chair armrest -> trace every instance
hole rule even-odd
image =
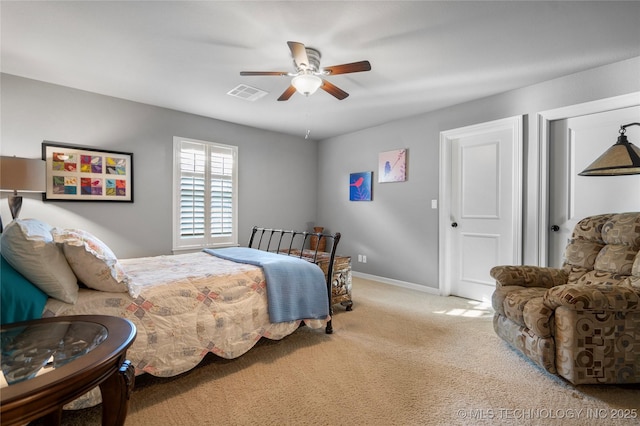
[[[640,311],[640,293],[629,286],[621,285],[595,284],[586,285],[582,284],[567,284],[547,290],[543,298],[543,303],[551,309],[555,309],[560,306],[563,306],[573,310],[603,310],[622,311],[635,310]]]
[[[549,288],[567,283],[568,275],[563,269],[533,266],[497,266],[490,269],[490,274],[496,281],[496,287],[509,286],[538,287]]]

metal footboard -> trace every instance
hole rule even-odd
[[[318,243],[324,238],[327,242],[326,247],[330,248],[328,269],[326,279],[329,308],[329,314],[331,318],[327,323],[325,331],[329,334],[333,333],[332,322],[333,313],[332,302],[332,289],[333,269],[336,251],[341,235],[340,233],[331,234],[303,232],[299,231],[265,228],[254,226],[249,240],[248,247],[265,251],[273,252],[285,255],[300,257],[302,259],[315,263],[318,261],[318,246],[321,244],[317,244],[315,249],[311,249],[312,257],[304,255],[305,249],[309,252],[306,248],[308,239],[312,236],[318,237]]]

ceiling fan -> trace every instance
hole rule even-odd
[[[290,85],[282,94],[277,101],[286,101],[297,91],[305,96],[309,96],[314,93],[320,88],[340,100],[345,99],[349,94],[321,77],[334,75],[367,71],[372,70],[369,61],[362,61],[322,68],[320,68],[320,64],[321,54],[319,50],[313,48],[307,47],[303,44],[298,42],[289,41],[287,43],[292,54],[295,72],[277,71],[242,71],[239,75],[246,76],[288,76],[293,77]]]

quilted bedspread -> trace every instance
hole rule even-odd
[[[132,281],[130,293],[111,293],[81,288],[77,303],[73,305],[50,298],[45,307],[43,317],[91,314],[119,316],[131,320],[137,328],[137,337],[127,353],[127,357],[135,368],[137,374],[145,373],[165,377],[177,375],[194,368],[209,351],[224,358],[239,357],[253,347],[260,338],[280,339],[292,333],[298,328],[300,321],[271,323],[269,319],[265,280],[262,268],[222,259],[203,252],[186,254],[120,260]],[[91,396],[74,401],[68,408],[83,408],[100,403],[100,393],[95,389]],[[321,328],[326,324],[326,320],[304,320],[311,328]]]

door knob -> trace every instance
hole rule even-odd
[[[458,226],[457,222],[453,222],[451,225],[451,227],[456,228]]]
[[[553,225],[552,227],[551,225],[551,230],[554,232],[558,232],[560,229],[561,228],[557,225]]]

